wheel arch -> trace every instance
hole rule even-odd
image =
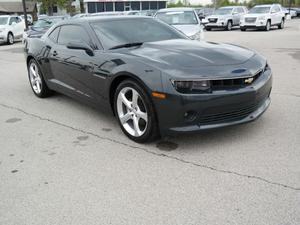
[[[110,83],[109,88],[109,103],[112,110],[115,115],[114,105],[114,101],[115,91],[119,84],[125,80],[128,79],[134,80],[136,82],[143,88],[153,104],[152,99],[149,93],[150,91],[150,90],[142,80],[137,76],[131,73],[125,72],[120,72],[120,73],[116,75]]]

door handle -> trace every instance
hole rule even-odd
[[[58,54],[57,51],[54,51],[52,55],[55,56],[59,55]]]

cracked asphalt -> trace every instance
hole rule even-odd
[[[0,225],[103,224],[115,224],[196,225],[205,224],[294,225],[300,224],[300,78],[299,74],[300,56],[300,19],[288,21],[284,30],[275,29],[269,32],[214,31],[204,33],[208,41],[228,42],[255,49],[267,58],[274,74],[271,106],[263,116],[253,123],[206,132],[201,134],[180,136],[144,145],[137,144],[128,140],[122,133],[112,115],[92,108],[59,94],[47,99],[37,99],[29,88],[21,42],[12,46],[0,45]]]

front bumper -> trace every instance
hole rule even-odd
[[[161,136],[176,134],[177,133],[196,132],[209,129],[222,127],[250,122],[253,121],[263,114],[270,104],[270,94],[272,86],[272,75],[271,70],[268,70],[249,86],[235,90],[227,90],[215,91],[209,94],[188,94],[168,95],[166,100],[155,102],[160,128]]]
[[[266,20],[256,20],[256,21],[252,23],[248,23],[244,21],[241,21],[240,23],[240,27],[243,28],[250,28],[257,29],[261,29],[265,27],[267,22]]]
[[[215,23],[208,22],[210,23],[205,24],[205,27],[210,28],[225,28],[227,26],[227,22],[226,21],[222,21],[222,22],[219,21]]]

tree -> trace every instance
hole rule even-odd
[[[72,5],[72,0],[37,0],[42,3],[42,9],[48,14],[46,15],[52,16],[53,14],[53,6],[58,6],[60,8],[66,8],[67,10],[67,12],[72,13],[72,8],[71,3]]]

